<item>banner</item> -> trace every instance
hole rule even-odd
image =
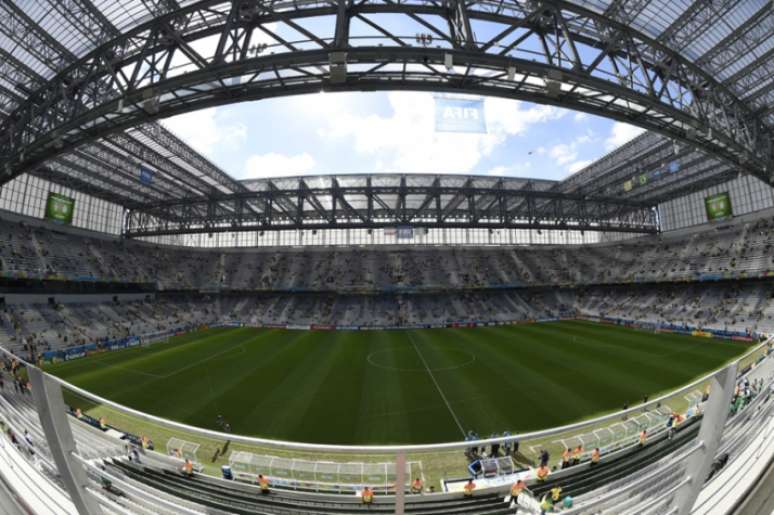
[[[436,132],[487,133],[484,110],[484,99],[466,99],[435,97],[435,128]]]
[[[410,226],[397,226],[397,239],[413,239],[413,228]]]
[[[139,179],[141,183],[148,184],[153,183],[154,171],[141,165],[140,164],[139,171]]]
[[[708,221],[729,219],[732,215],[732,207],[728,191],[714,195],[705,198],[705,205]]]
[[[45,214],[45,218],[52,221],[63,224],[71,224],[73,218],[74,208],[74,199],[66,196],[50,192],[47,199]]]

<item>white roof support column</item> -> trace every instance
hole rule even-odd
[[[734,391],[737,374],[737,362],[734,362],[713,376],[710,381],[710,395],[699,432],[698,440],[703,446],[687,459],[686,470],[689,480],[676,492],[676,503],[678,510],[678,515],[689,515],[709,473],[713,461],[721,440],[729,413],[729,407]]]
[[[102,515],[102,510],[94,497],[85,490],[89,482],[87,475],[81,464],[76,457],[76,445],[67,416],[65,405],[60,384],[53,380],[36,367],[27,367],[35,403],[46,440],[64,485],[70,496],[71,500],[81,515]]]

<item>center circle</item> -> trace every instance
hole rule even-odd
[[[425,366],[413,348],[400,348],[398,349],[386,349],[374,351],[367,356],[367,362],[374,367],[390,371],[409,372],[439,372],[459,369],[469,365],[476,361],[476,356],[471,352],[459,349],[451,349],[447,352],[453,356],[456,363],[441,367]],[[410,352],[416,355],[419,365],[415,367],[406,367],[396,366],[384,362],[384,356],[389,353],[393,354],[402,352]]]

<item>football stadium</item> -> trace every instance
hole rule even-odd
[[[293,0],[0,0],[0,515],[547,514],[774,515],[774,8],[770,0]]]

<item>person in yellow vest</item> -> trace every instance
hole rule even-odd
[[[268,494],[270,491],[270,483],[268,477],[265,476],[261,474],[259,474],[258,479],[259,486],[262,494]]]
[[[639,445],[640,447],[644,447],[646,443],[647,439],[647,433],[645,429],[644,429],[640,432],[639,437]]]
[[[571,452],[569,448],[565,448],[562,454],[562,464],[561,468],[564,469],[570,466]]]
[[[188,459],[186,459],[184,464],[182,468],[182,473],[186,476],[190,478],[194,477],[193,476],[193,463]]]
[[[598,464],[600,460],[601,456],[601,454],[599,448],[595,448],[592,452],[591,457],[591,465],[594,466]]]
[[[374,494],[373,490],[370,487],[366,486],[363,490],[361,494],[361,499],[363,504],[368,505],[373,504]]]
[[[580,463],[580,459],[583,452],[583,448],[582,445],[579,445],[573,450],[572,455],[572,465],[577,465]]]
[[[149,440],[147,436],[143,435],[141,438],[142,448],[145,450],[147,450],[149,446]]]
[[[473,491],[475,490],[476,486],[472,478],[464,485],[463,490],[465,498],[466,497],[472,497],[473,495]]]
[[[421,479],[417,477],[418,478],[415,478],[411,485],[411,493],[416,494],[421,494],[423,490],[423,483]]]
[[[513,501],[517,503],[519,497],[523,491],[525,487],[525,483],[520,479],[513,484],[511,490],[511,496]]]
[[[553,504],[548,494],[545,494],[541,500],[540,506],[541,510],[541,515],[545,515],[545,514],[553,509]]]
[[[104,417],[100,417],[99,422],[100,429],[104,430],[103,431],[107,429],[106,420],[107,419],[103,416]]]
[[[550,470],[547,465],[542,465],[537,469],[536,474],[537,479],[540,483],[544,482],[549,475],[550,474]]]
[[[561,494],[562,490],[560,486],[556,485],[558,486],[556,486],[550,490],[552,503],[555,504],[559,503],[561,499]]]

